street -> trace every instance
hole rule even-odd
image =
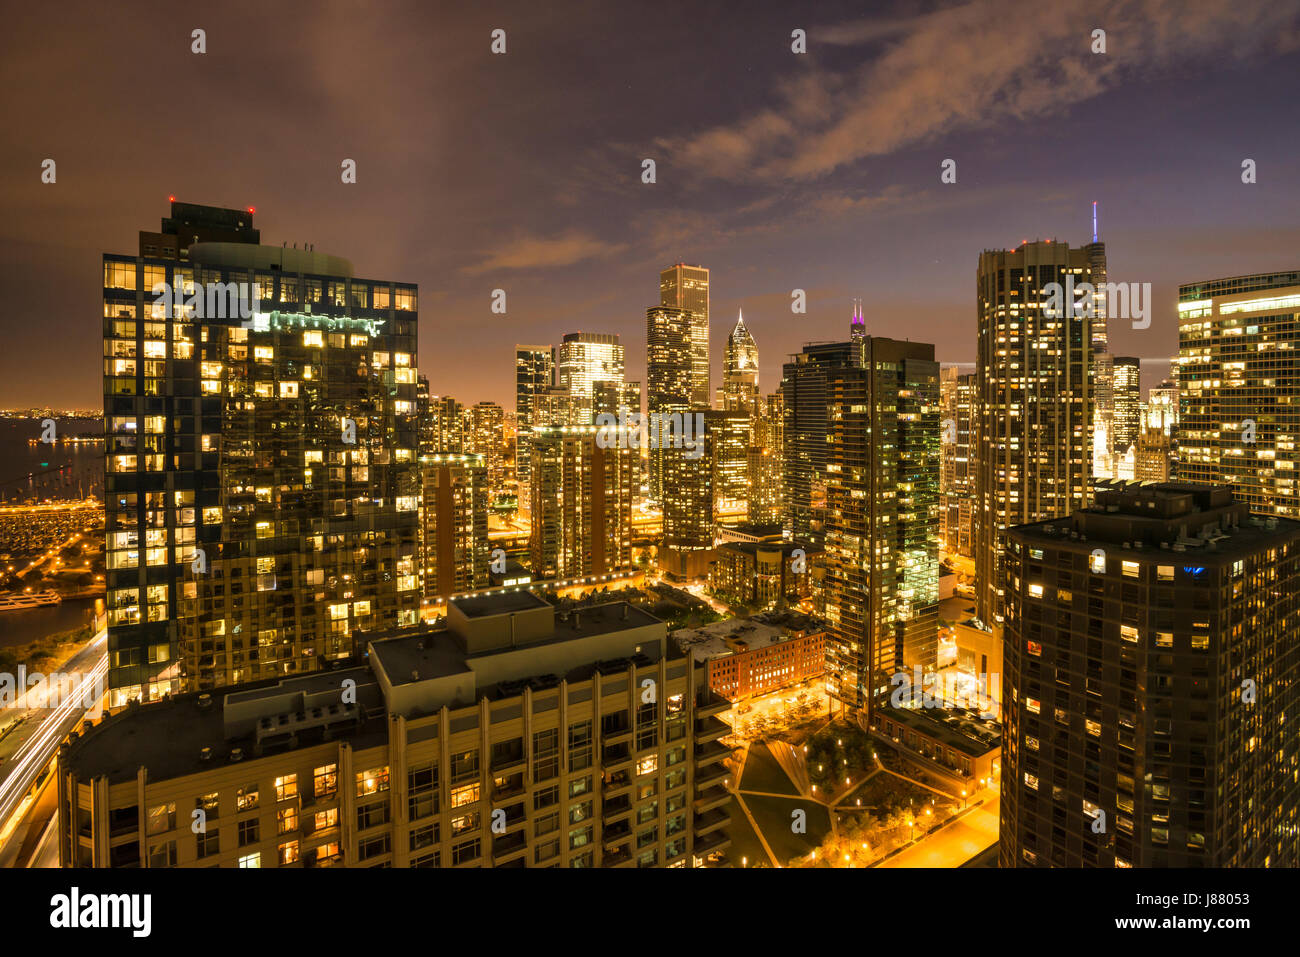
[[[50,765],[66,735],[85,716],[84,697],[98,685],[102,689],[108,669],[106,630],[102,630],[60,669],[60,673],[78,676],[72,692],[51,708],[7,708],[0,712],[0,731],[15,725],[0,744],[0,867],[18,852],[15,839],[24,834],[23,822],[32,809],[28,794],[32,786]]]

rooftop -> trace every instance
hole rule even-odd
[[[296,731],[299,748],[331,738],[347,737],[359,748],[384,740],[387,734],[382,693],[369,668],[353,667],[256,683],[225,694],[191,693],[144,705],[135,705],[108,717],[70,742],[65,763],[85,779],[106,775],[112,783],[133,779],[142,765],[153,780],[166,780],[230,763],[232,753],[238,752],[245,761],[258,755],[258,721],[268,717],[274,726],[280,717],[303,717],[303,726]],[[356,680],[356,707],[316,716],[312,714],[326,702],[341,705],[344,679]],[[260,734],[270,748],[284,743],[278,735]]]
[[[961,709],[890,708],[884,712],[888,716],[941,743],[970,757],[979,757],[1000,747],[1001,728],[998,722],[980,719],[975,712]]]
[[[787,641],[801,634],[823,629],[822,624],[812,616],[789,612],[785,613],[771,613],[746,619],[734,618],[691,629],[679,629],[670,636],[679,649],[690,654],[695,662],[703,662],[715,657],[729,655]]]
[[[549,606],[547,602],[529,590],[510,592],[498,592],[472,597],[455,597],[449,601],[459,608],[466,618],[472,619],[520,612]]]
[[[1219,565],[1300,536],[1300,522],[1285,518],[1252,515],[1245,504],[1233,501],[1231,487],[1174,482],[1130,482],[1111,480],[1098,482],[1095,505],[1064,517],[1014,527],[1008,532],[1012,539],[1049,542],[1053,548],[1077,552],[1090,552],[1100,545],[1126,550],[1137,558],[1148,549],[1147,561],[1169,553],[1196,552],[1197,560]]]

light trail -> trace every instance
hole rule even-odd
[[[42,721],[36,733],[21,746],[7,765],[5,778],[0,784],[0,834],[9,829],[9,819],[41,772],[50,764],[70,725],[89,709],[84,706],[85,696],[97,686],[101,687],[109,669],[106,648],[91,670],[82,676],[81,680],[71,694],[64,696]],[[102,630],[88,646],[86,651],[106,642],[106,630]]]

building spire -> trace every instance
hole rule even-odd
[[[1092,206],[1092,239],[1093,243],[1098,242],[1098,230],[1097,201],[1093,201]]]

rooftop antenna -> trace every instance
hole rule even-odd
[[[1097,201],[1093,201],[1092,206],[1092,239],[1093,243],[1098,242],[1097,209]]]

